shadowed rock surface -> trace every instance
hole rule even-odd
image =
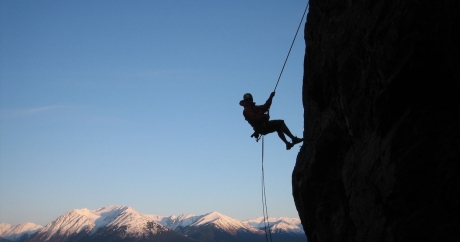
[[[390,0],[368,1],[310,0],[310,7],[305,30],[306,49],[303,91],[305,141],[298,156],[293,173],[293,194],[296,206],[309,241],[460,241],[460,43],[460,0],[418,1],[402,1]]]

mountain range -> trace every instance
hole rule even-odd
[[[128,206],[114,206],[102,207],[95,210],[83,209],[74,209],[65,214],[43,227],[32,223],[25,223],[12,226],[8,224],[0,224],[0,242],[112,242],[134,241],[139,242],[150,241],[173,242],[215,242],[219,241],[250,242],[265,241],[267,236],[265,232],[265,225],[262,217],[250,220],[240,221],[217,212],[213,212],[203,215],[183,214],[179,216],[160,216],[140,213]],[[269,218],[268,221],[273,241],[294,242],[307,241],[299,219],[293,218],[279,217],[281,218]]]

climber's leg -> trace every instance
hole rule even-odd
[[[291,145],[291,143],[287,141],[286,137],[285,136],[285,132],[286,128],[289,134],[288,135],[288,137],[290,133],[285,124],[283,120],[271,120],[267,122],[266,123],[265,125],[267,133],[271,133],[276,131],[281,140],[288,146],[289,145]]]
[[[292,134],[288,128],[283,120],[280,121],[283,121],[282,124],[282,132],[283,132],[289,137],[293,140],[296,137],[293,135]]]

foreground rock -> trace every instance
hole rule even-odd
[[[305,110],[305,142],[298,156],[293,175],[293,192],[296,205],[309,241],[460,241],[460,104],[460,5],[458,0],[421,1],[367,1],[311,0],[305,35],[307,45],[303,91],[303,102]]]

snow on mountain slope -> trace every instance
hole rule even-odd
[[[43,226],[32,223],[23,223],[12,226],[4,223],[5,224],[0,224],[0,237],[13,241],[16,241],[20,239],[26,235],[27,237],[35,233],[42,228],[42,227]]]
[[[39,231],[39,235],[42,240],[45,241],[49,240],[53,236],[67,237],[82,232],[90,232],[94,228],[94,224],[95,216],[94,216],[84,209],[80,210],[73,210],[69,212],[50,223],[46,225],[43,229]],[[89,217],[86,215],[90,215]]]
[[[253,232],[254,227],[257,230],[264,230],[263,216],[255,219],[243,221],[236,220],[217,212],[214,212],[203,215],[183,214],[179,216],[174,216],[165,217],[167,216],[147,215],[150,219],[172,230],[179,231],[183,228],[190,226],[199,227],[208,224],[213,224],[217,227],[224,230],[233,229],[233,230],[244,229]],[[304,234],[300,219],[296,218],[278,217],[280,218],[269,218],[269,223],[273,233],[295,233]]]
[[[151,219],[160,224],[168,228],[176,231],[180,229],[181,228],[188,226],[194,223],[203,216],[198,216],[191,214],[181,214],[183,215],[175,216],[169,216],[169,217],[153,215],[148,215]]]
[[[195,227],[199,227],[207,225],[212,225],[217,228],[225,231],[229,233],[234,235],[240,232],[249,232],[257,234],[261,234],[263,232],[247,224],[245,224],[240,221],[219,213],[217,212],[212,212],[204,215],[195,222],[189,225]]]
[[[270,227],[272,233],[290,233],[303,234],[305,233],[301,226],[300,226],[293,224],[288,223],[284,221],[278,221],[274,223],[274,225]]]
[[[4,232],[10,229],[11,227],[11,225],[6,223],[1,223],[0,226],[0,236],[2,236]]]
[[[300,219],[296,218],[278,217],[280,218],[269,218],[268,221],[268,225],[269,225],[272,232],[273,233],[293,233],[304,234],[304,232]],[[263,217],[260,217],[255,219],[243,221],[243,223],[256,228],[260,229],[264,229],[265,225],[264,222]]]
[[[81,210],[85,210],[87,216],[92,218],[94,222],[94,227],[91,232],[91,234],[94,234],[99,228],[104,227],[110,223],[123,213],[126,211],[135,211],[131,208],[127,206],[121,206],[111,205],[113,206],[106,207],[102,207],[91,211],[87,209],[83,209]]]
[[[155,222],[149,215],[145,215],[140,213],[129,207],[121,213],[112,221],[105,226],[110,227],[119,227],[126,226],[126,233],[132,236],[137,237],[141,237],[146,231],[146,227],[148,223],[152,223],[150,232],[156,234],[160,230],[167,230],[169,229]]]
[[[99,229],[109,227],[119,227],[126,226],[126,232],[134,236],[141,236],[145,230],[147,222],[151,222],[148,217],[148,216],[141,214],[130,207],[126,206],[110,206],[108,207],[102,207],[95,210],[81,209],[75,209],[60,217],[43,228],[40,232],[40,238],[45,241],[50,239],[51,236],[68,237],[80,233],[86,233],[90,235],[95,234]],[[154,229],[158,229],[156,225]]]
[[[95,210],[81,209],[74,209],[55,220],[47,225],[39,232],[42,239],[49,240],[53,235],[64,236],[69,236],[80,233],[80,232],[93,233],[99,228],[104,226],[109,223],[121,213],[129,207],[123,206],[110,206],[106,208],[104,207]]]

